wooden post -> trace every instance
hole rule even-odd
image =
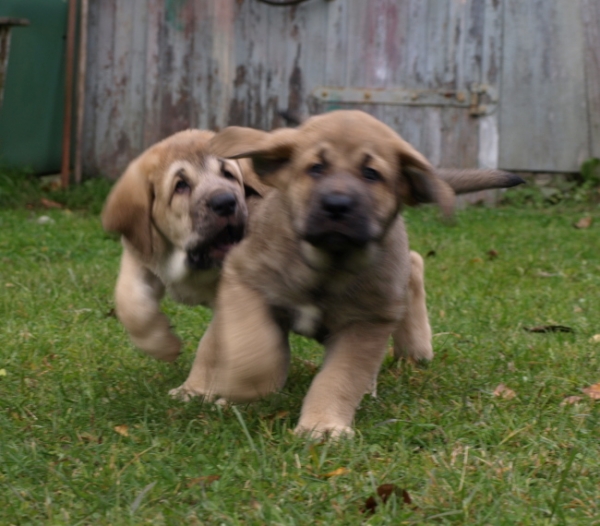
[[[74,175],[75,183],[80,185],[82,178],[82,154],[83,132],[85,101],[85,86],[86,72],[87,50],[87,34],[88,12],[88,0],[81,0],[80,24],[79,57],[78,63],[77,98],[76,133]]]
[[[61,186],[66,189],[69,185],[71,142],[72,116],[73,74],[75,43],[76,20],[77,0],[69,0],[67,36],[66,61],[65,68],[66,72],[65,77],[65,89],[63,129],[62,157],[61,180]]]

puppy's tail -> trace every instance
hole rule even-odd
[[[500,188],[508,188],[525,183],[525,180],[518,175],[500,170],[490,169],[448,169],[440,168],[436,170],[436,175],[446,182],[452,188],[456,194],[461,194],[489,189]]]

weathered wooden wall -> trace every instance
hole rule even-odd
[[[439,166],[485,166],[527,170],[574,171],[581,160],[600,150],[600,8],[597,0],[399,0],[312,0],[295,7],[272,7],[254,0],[91,0],[90,14],[85,145],[86,171],[116,177],[136,154],[159,139],[185,127],[220,128],[233,123],[267,129],[283,125],[279,110],[301,115],[345,107],[360,107],[388,123]],[[470,104],[473,87],[482,86],[489,92]]]

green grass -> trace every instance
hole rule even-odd
[[[585,398],[580,389],[600,381],[600,345],[589,340],[600,331],[599,209],[562,205],[552,208],[472,208],[458,213],[455,226],[444,225],[432,207],[408,211],[407,220],[412,246],[426,257],[426,283],[436,356],[427,369],[385,362],[379,378],[378,398],[365,397],[356,417],[356,438],[338,443],[311,444],[291,433],[322,350],[314,342],[294,337],[292,371],[284,391],[258,403],[225,408],[194,402],[187,404],[169,399],[166,391],[184,382],[196,347],[211,313],[166,302],[164,306],[187,346],[177,365],[162,364],[136,352],[112,312],[112,294],[121,249],[117,240],[102,233],[97,212],[106,192],[105,183],[87,183],[78,196],[59,194],[69,209],[45,210],[35,206],[40,195],[34,181],[30,189],[16,199],[17,190],[4,191],[5,206],[0,212],[0,509],[0,524],[112,524],[223,524],[227,525],[382,524],[600,524],[600,403]],[[369,517],[360,510],[379,485],[388,482],[406,490],[413,500],[410,506],[393,497]],[[556,323],[574,328],[574,333],[529,334],[523,327]],[[588,230],[575,230],[571,224],[590,212],[597,221]],[[517,393],[514,399],[497,398],[492,393],[501,382]],[[584,397],[580,404],[561,406],[562,399],[575,394]],[[53,222],[38,224],[39,215],[48,215]],[[339,468],[347,468],[340,475],[326,477]]]

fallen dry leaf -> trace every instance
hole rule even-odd
[[[496,388],[493,393],[493,396],[498,397],[509,400],[514,398],[516,396],[516,392],[513,390],[509,388],[504,384],[500,383]]]
[[[593,343],[600,343],[600,334],[596,334],[589,340]]]
[[[576,223],[573,226],[578,229],[586,229],[590,227],[592,223],[592,218],[591,216],[587,216],[582,218]]]
[[[565,277],[564,274],[560,273],[551,273],[544,271],[538,271],[536,275],[539,277],[545,278],[560,277]]]
[[[562,401],[560,405],[563,406],[568,405],[572,405],[578,403],[583,400],[583,398],[579,396],[569,396]]]
[[[63,205],[55,201],[50,200],[45,198],[41,198],[40,200],[40,204],[45,208],[51,209],[54,208],[63,208]]]
[[[118,425],[114,427],[114,431],[123,436],[128,437],[129,435],[128,430],[128,426],[126,425]]]
[[[103,440],[102,439],[102,438],[92,434],[90,433],[85,432],[78,434],[78,437],[81,442],[101,444]]]
[[[307,368],[309,372],[313,373],[318,371],[319,367],[318,365],[308,360],[303,359],[299,361]]]
[[[527,327],[523,327],[526,332],[539,333],[560,332],[571,333],[576,332],[571,328],[566,326],[558,325],[544,325],[546,326]]]
[[[222,477],[215,474],[211,475],[203,476],[191,479],[188,481],[187,486],[190,487],[197,485],[204,487],[208,486]]]
[[[490,260],[497,258],[499,254],[497,251],[492,249],[493,250],[489,250],[487,254]]]
[[[594,400],[600,400],[600,383],[596,383],[598,384],[591,385],[590,387],[584,388],[582,390],[584,394],[585,394],[589,397]]]
[[[377,497],[383,502],[385,504],[390,497],[390,496],[394,494],[402,498],[402,502],[408,505],[412,504],[412,500],[409,494],[406,490],[398,488],[395,484],[382,484],[377,489],[377,496],[371,496],[367,499],[363,508],[361,508],[361,512],[371,514],[375,513],[378,504]]]
[[[322,475],[325,478],[330,478],[348,474],[350,473],[350,469],[343,467],[342,467]]]

